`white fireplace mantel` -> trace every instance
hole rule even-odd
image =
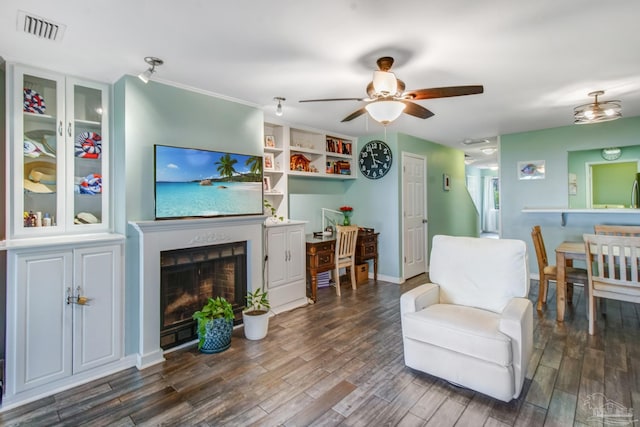
[[[251,291],[262,286],[263,238],[263,230],[264,216],[242,216],[238,217],[228,217],[176,220],[129,222],[129,237],[136,240],[129,247],[133,249],[131,262],[135,263],[127,277],[138,283],[138,322],[139,327],[137,365],[139,369],[164,361],[163,351],[160,346],[160,252],[165,251],[243,241],[247,241],[247,290]]]

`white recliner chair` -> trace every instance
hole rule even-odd
[[[506,402],[520,395],[533,347],[533,304],[528,300],[529,278],[526,244],[521,240],[475,238],[438,235],[433,238],[429,275],[431,281],[401,295],[401,318],[405,364],[409,367],[424,372]]]

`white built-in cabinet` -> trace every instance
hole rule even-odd
[[[306,287],[305,238],[304,223],[292,221],[287,223],[269,225],[265,227],[267,250],[267,281],[266,285],[272,310],[277,313],[306,304]]]
[[[14,327],[7,330],[7,390],[10,397],[38,387],[44,389],[56,382],[108,363],[118,361],[122,356],[122,327],[123,323],[122,302],[122,244],[108,244],[103,246],[89,246],[77,248],[38,250],[30,249],[10,251],[9,260],[11,274],[7,291],[7,318]]]
[[[123,258],[125,236],[114,233],[110,204],[110,178],[111,162],[109,129],[110,85],[17,64],[9,64],[7,71],[7,123],[9,138],[6,145],[8,164],[8,212],[6,239],[3,243],[7,255],[6,310],[6,351],[3,408],[11,407],[131,366],[124,355],[123,336],[124,285]]]
[[[9,197],[12,201],[9,237],[13,238],[108,231],[110,223],[109,211],[109,85],[74,78],[51,72],[17,65],[11,67],[13,79],[8,79],[11,103],[10,128],[13,142],[9,144],[10,168],[13,183]]]
[[[266,200],[275,207],[277,216],[288,218],[287,198],[288,194],[288,177],[294,176],[299,177],[345,180],[356,179],[357,173],[356,157],[354,153],[356,146],[354,138],[348,136],[329,133],[319,130],[270,121],[264,124],[264,146],[265,159],[264,166],[264,176],[268,179],[269,187],[264,194]]]

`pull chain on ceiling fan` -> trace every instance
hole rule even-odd
[[[458,86],[422,89],[405,91],[405,83],[396,77],[394,73],[390,71],[394,61],[393,57],[382,57],[377,60],[378,70],[374,71],[372,81],[366,86],[367,98],[338,98],[302,100],[298,102],[352,101],[361,101],[368,102],[365,106],[355,111],[344,118],[342,122],[350,121],[368,112],[373,119],[385,125],[397,119],[403,112],[415,117],[426,119],[435,115],[430,110],[414,102],[420,100],[469,95],[483,93],[483,85]]]

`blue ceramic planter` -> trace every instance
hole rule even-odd
[[[200,350],[201,352],[209,354],[222,352],[230,347],[233,328],[233,320],[227,320],[223,318],[212,319],[206,322],[204,342]]]

